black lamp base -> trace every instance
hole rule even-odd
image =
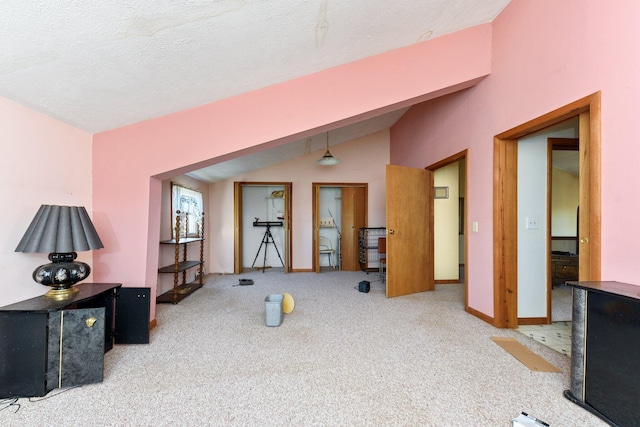
[[[89,265],[83,262],[74,261],[77,255],[74,251],[70,253],[53,253],[49,254],[49,259],[51,263],[39,266],[33,273],[33,279],[40,284],[54,288],[45,294],[46,298],[58,301],[63,301],[71,298],[79,292],[77,288],[73,287],[74,284],[88,277],[91,271]]]

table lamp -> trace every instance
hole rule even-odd
[[[89,265],[83,262],[75,261],[77,255],[76,251],[85,251],[103,248],[103,245],[84,207],[48,205],[42,205],[36,214],[15,251],[26,253],[49,253],[48,257],[51,263],[39,266],[33,273],[33,279],[40,284],[54,288],[46,293],[44,297],[55,300],[66,300],[72,298],[78,291],[74,284],[86,278],[91,272]]]

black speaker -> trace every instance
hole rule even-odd
[[[361,292],[368,293],[370,290],[370,282],[368,281],[363,281],[359,282],[358,290]]]

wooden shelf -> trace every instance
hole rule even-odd
[[[189,269],[203,264],[203,261],[182,261],[177,264],[173,264],[163,267],[158,270],[159,273],[173,273],[185,271]]]
[[[179,244],[185,244],[195,242],[203,241],[205,239],[202,237],[188,237],[184,238],[180,238],[177,242],[176,239],[172,239],[159,242],[161,243],[159,244],[174,244],[172,245]]]
[[[204,285],[197,282],[192,283],[179,285],[174,289],[172,289],[157,297],[156,300],[157,303],[166,303],[175,304],[181,301],[194,292],[202,287]]]
[[[158,269],[159,274],[173,274],[174,282],[172,289],[156,297],[156,303],[169,303],[176,304],[198,289],[203,286],[203,268],[204,262],[203,258],[204,246],[204,214],[202,214],[200,225],[198,232],[199,236],[195,237],[188,237],[166,240],[160,242],[161,245],[173,245],[175,253],[174,263]],[[188,244],[200,242],[199,249],[199,260],[187,260]],[[197,282],[187,283],[187,270],[198,267]],[[180,224],[181,220],[180,211],[177,211],[174,235],[179,236],[181,228]],[[180,284],[180,275],[182,279]]]

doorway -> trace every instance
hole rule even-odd
[[[291,196],[292,184],[288,182],[234,182],[234,274],[241,274],[244,268],[259,266],[263,272],[269,263],[278,267],[282,266],[284,273],[289,273],[291,269],[290,261],[291,257]],[[248,239],[250,233],[258,233],[257,237]],[[246,199],[248,194],[252,194],[250,201]],[[249,264],[253,258],[253,265]]]
[[[312,183],[313,239],[313,248],[312,252],[313,262],[313,271],[319,273],[321,269],[320,253],[318,249],[320,236],[329,238],[332,243],[333,254],[336,268],[346,271],[359,271],[359,256],[358,233],[360,229],[367,226],[368,201],[368,183]]]
[[[547,264],[550,268],[547,284],[548,306],[546,323],[565,321],[570,321],[572,316],[572,289],[565,284],[566,281],[574,281],[579,279],[579,253],[578,230],[579,218],[578,214],[579,204],[579,138],[547,138],[548,178],[548,220],[549,224],[547,237],[548,245]]]
[[[579,227],[579,281],[600,280],[601,229],[601,194],[600,158],[601,148],[600,130],[601,114],[601,95],[597,92],[528,122],[502,133],[494,137],[494,325],[501,328],[518,328],[518,286],[517,277],[518,235],[517,188],[518,140],[523,137],[575,117],[579,119],[579,139],[580,169],[579,178],[581,215]]]
[[[457,188],[457,192],[443,191],[443,197],[452,198],[451,205],[455,213],[450,210],[438,214],[436,203],[440,196],[434,192],[434,206],[431,223],[433,229],[434,249],[431,262],[435,267],[437,252],[442,252],[443,246],[454,245],[456,249],[453,254],[454,258],[449,260],[450,266],[449,271],[458,269],[458,280],[439,277],[438,272],[434,272],[434,279],[436,284],[451,283],[464,283],[464,294],[465,310],[468,310],[468,299],[467,264],[465,260],[467,251],[466,219],[467,187],[467,177],[466,168],[468,151],[464,150],[425,168],[437,175],[437,171],[457,165],[457,173],[454,179],[458,182],[452,182]],[[442,221],[453,223],[453,233],[443,240],[438,238],[436,230]],[[439,187],[440,183],[436,180],[434,186]],[[450,218],[437,218],[444,215]],[[444,274],[452,275],[444,270]]]

